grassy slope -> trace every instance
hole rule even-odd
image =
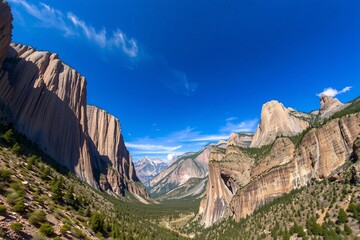
[[[155,219],[164,217],[162,215],[175,216],[185,211],[190,207],[178,206],[174,207],[163,205],[155,205],[149,206],[136,202],[130,201],[131,197],[119,199],[97,191],[82,182],[70,173],[59,166],[39,151],[32,144],[23,137],[14,135],[9,143],[1,138],[0,145],[0,238],[11,239],[23,238],[28,239],[46,239],[45,234],[50,238],[73,239],[96,239],[113,237],[117,239],[184,239],[178,234],[157,225]],[[37,224],[31,220],[31,216],[36,215],[40,209],[45,212],[45,219]],[[2,126],[0,130],[1,137],[7,129]],[[50,233],[46,231],[45,226],[41,227],[42,223],[48,226]],[[70,198],[69,193],[71,188],[75,189]],[[17,142],[19,147],[15,147]],[[16,229],[16,225],[21,226]]]

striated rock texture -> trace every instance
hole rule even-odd
[[[12,22],[13,18],[10,9],[9,5],[2,0],[0,2],[0,14],[1,18],[0,25],[0,69],[7,55],[8,49],[11,41],[12,35],[12,27],[13,29]]]
[[[194,178],[201,179],[206,177],[208,173],[208,163],[210,152],[211,144],[200,151],[196,153],[187,153],[179,157],[178,159],[149,182],[150,194],[154,197],[162,196],[161,199],[167,199],[166,194],[172,191],[175,192],[177,188],[179,188],[190,180],[193,183],[203,185],[202,181],[195,181],[190,179]],[[173,198],[178,197],[172,194],[169,197]],[[196,189],[196,185],[192,187]]]
[[[292,190],[306,185],[312,179],[321,179],[333,176],[340,172],[345,163],[353,156],[357,146],[354,142],[360,133],[360,113],[356,113],[332,120],[318,128],[311,129],[304,137],[297,148],[288,137],[277,138],[271,147],[270,151],[263,156],[256,158],[246,149],[233,146],[228,146],[226,150],[213,148],[210,157],[208,183],[205,196],[201,202],[199,212],[202,222],[207,228],[227,216],[231,216],[238,220],[252,213],[255,209]]]
[[[347,106],[343,104],[339,101],[339,100],[330,96],[328,96],[324,94],[323,93],[320,97],[320,118],[324,119],[329,117],[335,113],[336,112]]]
[[[38,145],[45,153],[77,175],[81,179],[94,187],[110,191],[118,195],[124,195],[125,189],[137,195],[148,197],[144,187],[138,179],[132,162],[123,140],[119,120],[102,110],[86,105],[86,79],[76,71],[58,59],[58,55],[43,51],[37,51],[30,47],[18,44],[11,44],[12,16],[9,6],[1,0],[0,5],[0,116],[2,123],[5,115],[13,124],[16,129]]]
[[[296,135],[300,133],[309,127],[309,123],[306,121],[298,117],[298,114],[292,113],[295,111],[291,109],[286,109],[283,104],[273,100],[263,105],[261,115],[261,121],[254,136],[250,147],[255,148],[261,147],[267,145],[271,143],[275,140],[277,136],[292,136]]]
[[[238,146],[245,148],[249,147],[253,139],[253,135],[251,134],[244,134],[232,133],[229,138],[227,142],[227,146],[231,145]]]
[[[86,80],[80,74],[59,60],[57,55],[48,52],[36,51],[32,48],[27,46],[16,44],[11,44],[7,58],[12,65],[8,66],[9,74],[9,80],[3,79],[0,82],[0,103],[8,108],[11,113],[16,129],[33,141],[46,153],[92,186],[97,186],[93,175],[91,157],[89,153],[89,145],[87,137],[86,100]]]
[[[121,128],[119,120],[105,111],[93,106],[88,105],[87,108],[88,132],[93,144],[93,156],[98,158],[97,166],[94,166],[104,179],[100,178],[100,185],[102,189],[112,192],[118,195],[124,195],[126,190],[127,190],[138,195],[148,197],[147,192],[137,177],[134,166],[128,151],[125,146],[123,138],[121,134]]]

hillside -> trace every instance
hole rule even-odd
[[[219,224],[207,229],[200,233],[196,239],[285,239],[360,239],[360,187],[349,183],[348,178],[341,182],[333,182],[325,181],[319,182],[313,181],[309,186],[294,190],[290,193],[279,198],[255,211],[252,215],[237,222],[232,219],[227,219]],[[187,231],[194,231],[196,224]]]
[[[98,239],[104,237],[118,239],[183,239],[177,234],[156,225],[154,221],[155,217],[151,214],[157,211],[149,209],[144,213],[136,197],[129,192],[126,196],[119,199],[98,191],[80,181],[77,177],[37,149],[36,145],[29,141],[22,135],[17,134],[11,129],[1,126],[0,155],[0,238],[11,239],[46,239],[50,238],[63,239]],[[155,214],[170,216],[179,212],[164,207],[165,213]]]

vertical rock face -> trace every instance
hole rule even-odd
[[[93,186],[97,186],[93,176],[92,165],[89,153],[87,134],[86,103],[86,80],[80,74],[63,63],[59,60],[57,55],[46,52],[35,51],[33,48],[17,44],[11,44],[7,58],[12,66],[7,66],[9,69],[9,80],[3,79],[0,82],[0,102],[10,110],[16,129],[33,141],[46,153],[64,166],[71,170],[83,180]]]
[[[125,146],[121,132],[120,122],[116,118],[105,111],[93,106],[87,105],[88,132],[93,144],[93,156],[98,158],[98,164],[94,167],[98,169],[98,172],[102,173],[104,179],[100,179],[100,184],[103,189],[116,193],[118,195],[123,195],[125,190],[147,197],[148,196],[143,186],[140,182],[136,175],[134,166],[128,151]]]
[[[261,121],[254,136],[250,147],[255,148],[261,147],[267,145],[271,143],[275,140],[277,136],[291,136],[299,134],[309,126],[308,122],[297,117],[298,114],[294,114],[290,110],[285,108],[282,104],[277,101],[271,101],[263,105],[261,115]]]
[[[201,201],[199,213],[203,224],[208,227],[225,217],[231,216],[238,220],[250,214],[259,207],[292,190],[306,185],[312,179],[321,179],[331,177],[339,173],[348,159],[356,159],[360,141],[356,140],[360,133],[360,113],[354,113],[328,122],[317,128],[313,128],[305,135],[296,147],[288,137],[277,138],[272,144],[269,152],[254,158],[253,149],[243,149],[229,144],[225,150],[214,148],[210,157],[208,182],[205,196]],[[356,163],[352,170],[354,182],[359,180],[359,168]]]
[[[352,159],[355,163],[351,170],[352,175],[352,179],[353,183],[358,184],[359,186],[360,182],[360,145],[360,135],[356,140],[353,147],[353,154]]]
[[[208,182],[206,188],[206,195],[202,200],[200,204],[199,215],[202,216],[202,222],[205,226],[209,226],[221,220],[227,213],[228,208],[232,198],[239,188],[247,184],[250,180],[250,170],[254,163],[254,159],[244,154],[238,147],[230,146],[225,149],[217,148],[213,147],[210,156]]]
[[[3,63],[3,62],[6,57],[11,40],[12,36],[12,27],[13,29],[12,22],[13,18],[10,9],[9,5],[2,0],[0,0],[0,14],[1,18],[0,25],[0,69]]]
[[[123,195],[125,189],[137,195],[148,196],[143,186],[136,176],[135,169],[124,143],[119,122],[116,118],[97,108],[86,105],[86,79],[76,71],[60,61],[57,55],[42,51],[37,51],[30,47],[18,44],[9,44],[11,40],[12,18],[9,6],[1,0],[0,5],[0,87],[0,110],[5,109],[16,129],[38,145],[43,151],[59,163],[73,172],[84,181],[95,187],[100,187],[105,190],[109,190],[118,195]]]
[[[8,73],[7,72],[2,70],[3,66],[3,62],[6,66],[6,63],[4,63],[5,58],[6,58],[10,42],[11,42],[12,34],[12,16],[9,5],[2,0],[0,0],[0,54],[0,81],[7,81],[8,77]],[[2,108],[0,108],[0,120],[3,124],[7,122],[7,117]]]

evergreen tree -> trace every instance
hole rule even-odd
[[[339,224],[344,223],[346,223],[348,220],[347,214],[344,210],[343,208],[340,208],[337,221]]]

